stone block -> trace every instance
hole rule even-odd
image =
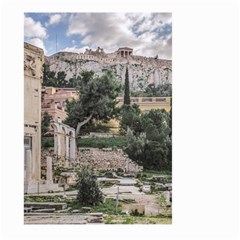
[[[48,208],[46,209],[38,209],[33,211],[33,212],[38,213],[52,213],[56,211],[56,209],[54,208]]]
[[[89,216],[98,217],[102,217],[103,215],[103,213],[90,213]]]
[[[93,209],[90,207],[82,207],[83,212],[87,213],[91,211]]]
[[[142,187],[142,191],[145,192],[151,192],[151,186],[149,185],[143,185]]]
[[[57,210],[62,210],[67,208],[67,204],[65,203],[60,203],[46,202],[42,203],[44,202],[25,202],[24,205],[24,207],[32,207],[33,210],[41,209],[45,208],[43,209],[48,209],[55,208]]]
[[[129,205],[128,204],[127,209],[129,213],[134,215],[135,214],[145,215],[145,205],[135,204],[130,204],[132,205]]]
[[[72,210],[72,213],[81,213],[81,211],[79,210]]]
[[[25,207],[24,209],[24,213],[31,212],[32,211],[32,207]]]

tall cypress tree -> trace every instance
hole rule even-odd
[[[125,83],[124,98],[124,104],[126,105],[130,105],[130,95],[129,84],[129,80],[128,67],[126,67],[125,79]]]

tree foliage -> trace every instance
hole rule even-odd
[[[167,170],[171,170],[172,158],[171,128],[170,123],[170,114],[163,110],[152,110],[147,113],[143,113],[136,116],[139,120],[138,126],[132,125],[134,126],[129,125],[127,131],[126,135],[128,140],[128,144],[125,150],[129,157],[134,160],[139,164],[143,165],[145,169]]]
[[[137,132],[140,132],[141,130],[140,114],[141,112],[139,107],[137,104],[134,104],[130,105],[122,105],[122,106],[119,110],[117,117],[120,122],[120,130],[122,134],[125,134],[127,130],[128,127]]]
[[[57,73],[54,71],[50,71],[50,69],[49,65],[45,64],[44,63],[43,69],[44,67],[43,80],[43,86],[49,86],[61,88],[72,88],[76,87],[76,82],[80,79],[74,77],[69,79],[67,82],[66,77],[66,73],[63,71],[57,72]]]
[[[92,170],[91,170],[85,166],[78,172],[78,181],[77,185],[78,189],[77,199],[80,205],[87,206],[91,205],[95,205],[102,201],[103,200],[103,196],[101,191],[100,190],[98,185],[96,176],[94,175]]]
[[[136,91],[131,93],[132,96],[135,97],[171,97],[172,95],[172,84],[168,83],[164,84],[156,86],[153,84],[148,85],[143,91]]]
[[[79,81],[77,83],[77,89],[79,93],[80,98],[79,99],[67,104],[67,113],[68,115],[65,123],[75,128],[76,128],[76,135],[78,135],[80,131],[81,126],[86,124],[92,120],[99,120],[105,122],[109,121],[114,115],[115,113],[117,101],[116,98],[121,89],[120,84],[116,80],[115,76],[111,71],[107,70],[101,77],[95,75],[93,71],[82,71]]]
[[[125,79],[124,92],[124,104],[126,105],[130,105],[130,91],[129,82],[129,78],[128,67],[126,67]]]

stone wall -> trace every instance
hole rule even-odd
[[[46,149],[42,149],[41,156],[41,160],[42,178],[45,179],[46,171],[46,160],[47,156],[52,157],[53,165],[53,170],[55,170],[59,167],[66,168],[66,172],[69,167],[76,167],[80,166],[87,165],[97,170],[106,170],[116,171],[120,169],[128,173],[136,173],[142,171],[142,167],[137,164],[133,161],[120,149],[105,148],[101,149],[95,148],[79,148],[74,166],[68,165],[66,165],[66,162],[59,158],[54,153],[54,148],[48,148]]]
[[[134,173],[138,172],[142,170],[142,167],[138,165],[133,161],[126,155],[123,153],[122,149],[102,148],[104,149],[92,148],[79,148],[78,151],[78,155],[77,160],[79,165],[88,165],[98,170],[109,170],[116,171],[119,169],[121,169],[126,172],[134,172]]]

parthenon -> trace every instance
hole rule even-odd
[[[117,55],[121,57],[126,57],[132,55],[133,51],[133,49],[132,48],[124,47],[123,48],[119,48],[117,51]]]

